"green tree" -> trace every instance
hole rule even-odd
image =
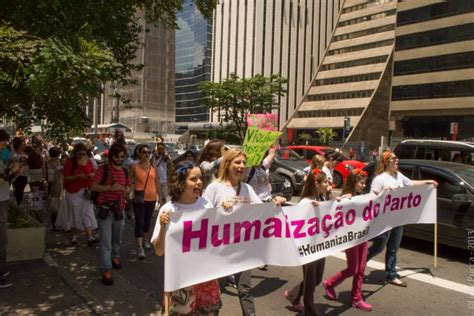
[[[334,138],[338,136],[339,135],[335,132],[334,132],[332,128],[318,128],[320,129],[316,130],[316,134],[318,137],[318,142],[322,144],[328,146],[331,141],[335,139]]]
[[[206,106],[218,113],[220,124],[228,124],[224,127],[231,133],[234,133],[241,142],[243,141],[247,127],[246,115],[254,113],[269,113],[278,107],[278,97],[287,94],[286,86],[287,80],[277,75],[266,77],[259,74],[250,78],[239,78],[236,74],[231,74],[229,78],[220,83],[210,82],[211,81],[202,82],[199,86],[200,90],[208,97],[203,101]]]
[[[311,138],[311,135],[307,133],[303,132],[304,133],[298,133],[298,139],[300,140],[301,144],[307,144],[307,140],[308,142]]]
[[[0,0],[0,70],[0,115],[12,119],[21,127],[27,127],[34,121],[45,119],[51,132],[58,135],[76,128],[82,129],[89,124],[83,108],[88,99],[100,95],[102,83],[109,81],[119,84],[129,84],[134,82],[130,79],[133,71],[141,68],[143,65],[132,63],[139,45],[139,34],[143,31],[137,12],[143,11],[148,21],[171,27],[176,27],[176,12],[182,9],[183,0],[85,0],[81,1],[61,0],[40,1],[30,0],[22,0],[14,1]],[[206,17],[211,17],[218,0],[194,0],[197,6]]]

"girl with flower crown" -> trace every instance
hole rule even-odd
[[[325,263],[325,258],[320,259],[302,266],[303,270],[303,281],[301,282],[292,289],[284,292],[285,298],[291,303],[294,310],[300,312],[304,310],[304,314],[307,316],[318,315],[314,307],[314,295],[315,287],[321,283],[323,275]],[[327,178],[325,173],[319,169],[315,168],[308,175],[301,193],[301,199],[298,205],[310,203],[316,206],[321,201],[326,201],[331,199],[331,184]],[[303,296],[303,305],[300,301]]]
[[[176,166],[172,174],[170,181],[170,188],[169,192],[171,200],[161,207],[151,242],[157,255],[162,256],[165,250],[165,236],[168,224],[173,212],[180,210],[184,210],[188,211],[212,208],[213,206],[209,201],[201,196],[203,185],[203,180],[200,168],[190,161]],[[170,315],[217,315],[222,305],[220,297],[220,290],[218,280],[212,280],[180,289],[167,294],[165,298],[164,307],[168,307]]]
[[[368,245],[367,241],[346,250],[347,264],[347,268],[324,280],[323,284],[326,293],[326,297],[331,300],[335,300],[337,296],[334,288],[348,277],[353,276],[352,291],[352,306],[365,311],[372,311],[372,306],[363,300],[361,288],[363,283],[364,273],[366,266],[366,262]],[[359,168],[357,168],[348,175],[345,185],[343,188],[343,197],[349,198],[353,196],[362,194],[366,185],[367,173]]]

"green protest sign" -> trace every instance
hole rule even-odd
[[[277,131],[272,131],[262,130],[256,127],[251,126],[247,129],[242,149],[247,156],[246,165],[248,167],[258,165],[264,157],[264,154],[282,133]]]

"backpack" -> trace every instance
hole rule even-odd
[[[103,173],[101,181],[101,182],[98,184],[103,185],[106,183],[109,173],[109,164],[104,164],[103,167]],[[91,190],[91,200],[93,204],[97,206],[98,204],[98,198],[100,194],[100,192],[94,191]],[[126,182],[128,182],[128,173],[127,171],[123,166],[122,169],[125,174]]]

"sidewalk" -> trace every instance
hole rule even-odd
[[[100,277],[98,244],[88,248],[84,237],[80,237],[78,246],[70,246],[64,233],[52,232],[47,226],[46,241],[46,254],[44,260],[13,263],[7,266],[10,272],[9,280],[14,284],[11,288],[0,290],[0,315],[10,314],[113,314],[111,313],[146,315],[159,314],[162,289],[156,284],[162,284],[163,276],[163,259],[148,252],[145,261],[136,260],[133,231],[133,221],[126,220],[122,246],[123,270],[112,272],[116,283],[112,286],[106,286],[102,284]]]

